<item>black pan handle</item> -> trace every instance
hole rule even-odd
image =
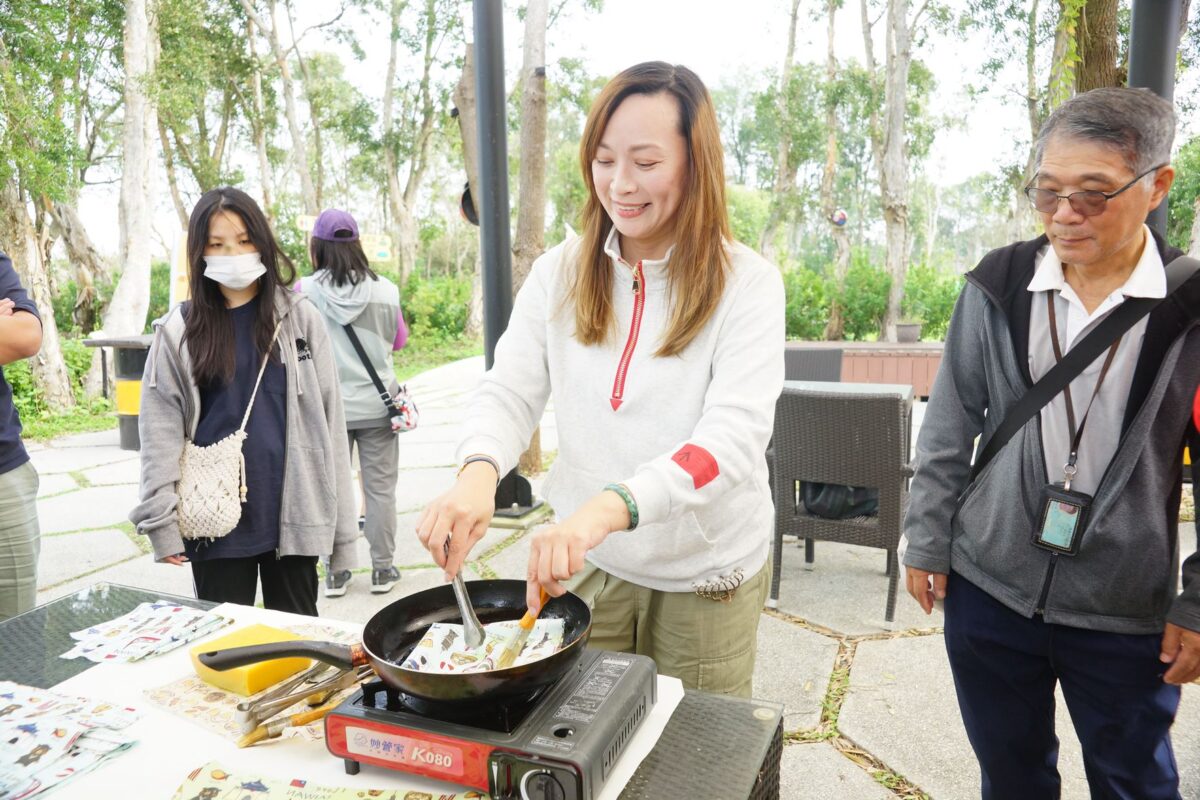
[[[330,642],[295,640],[291,641],[237,647],[201,653],[197,656],[201,664],[215,670],[222,671],[250,664],[288,657],[302,657],[311,658],[345,670],[369,662],[361,645],[349,646]]]

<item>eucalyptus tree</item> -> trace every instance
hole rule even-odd
[[[239,5],[218,0],[160,0],[159,15],[160,56],[152,85],[158,111],[157,133],[161,144],[169,190],[181,228],[186,228],[191,206],[201,193],[221,185],[241,183],[243,168],[233,159],[240,147],[239,137],[245,128],[266,134],[271,122],[265,115],[270,97],[270,83],[266,84],[267,100],[260,109],[258,100],[263,94],[260,73],[272,74],[258,62],[251,50],[251,22]]]
[[[406,278],[415,263],[418,244],[416,206],[417,198],[429,168],[433,139],[442,128],[442,118],[448,114],[452,89],[450,82],[457,44],[463,39],[459,4],[450,0],[426,0],[409,14],[409,4],[403,0],[390,0],[388,29],[390,39],[389,60],[383,88],[382,107],[382,137],[387,197],[399,259],[401,276]],[[405,80],[402,60],[417,60],[419,66],[413,80]],[[405,176],[401,178],[401,165],[406,165]]]
[[[139,335],[145,328],[150,298],[151,254],[151,234],[155,192],[157,111],[149,86],[155,72],[159,50],[157,25],[158,17],[157,0],[126,0],[123,36],[124,91],[123,96],[121,177],[118,260],[123,268],[111,301],[103,316],[103,328],[109,336]]]
[[[18,13],[7,5],[0,5],[0,238],[22,281],[39,310],[43,323],[43,348],[31,361],[33,376],[49,408],[58,411],[70,408],[75,402],[62,354],[53,312],[47,253],[49,231],[44,227],[39,230],[29,212],[34,198],[45,197],[54,202],[66,201],[78,168],[79,154],[70,126],[61,114],[45,112],[60,106],[71,76],[71,61],[62,57],[61,43],[69,16],[65,8],[48,3],[30,4]]]
[[[788,214],[799,162],[793,155],[792,127],[788,122],[792,117],[792,109],[790,104],[800,0],[790,0],[789,25],[783,64],[778,77],[778,86],[773,98],[776,108],[776,151],[770,213],[758,244],[759,251],[770,260],[774,260],[775,232]]]
[[[944,6],[925,0],[911,15],[909,0],[886,0],[880,17],[871,20],[872,3],[868,0],[859,0],[866,66],[869,74],[874,76],[875,91],[882,99],[881,110],[871,116],[871,128],[885,227],[886,248],[885,268],[891,280],[883,333],[890,342],[895,340],[896,324],[899,319],[909,258],[909,190],[910,144],[909,75],[913,60],[913,40],[920,37],[929,22],[944,24],[950,19]],[[876,59],[873,28],[881,19],[884,23],[885,56],[881,69]]]
[[[826,32],[826,53],[824,91],[825,131],[825,160],[821,183],[821,211],[835,246],[832,275],[835,288],[830,306],[830,314],[824,333],[826,340],[840,340],[843,335],[841,292],[850,263],[850,243],[844,211],[839,215],[839,207],[834,194],[838,165],[838,107],[842,94],[835,48],[836,15],[842,4],[842,0],[825,0]]]

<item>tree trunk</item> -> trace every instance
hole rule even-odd
[[[127,0],[124,35],[124,59],[125,71],[122,174],[119,210],[120,230],[119,265],[122,271],[112,299],[103,317],[103,329],[108,336],[140,335],[145,327],[150,295],[151,252],[150,247],[153,210],[155,153],[152,144],[158,133],[156,109],[145,88],[157,65],[157,32],[153,21],[157,14],[147,6],[154,0]]]
[[[825,101],[826,157],[821,186],[822,211],[835,245],[835,256],[833,264],[834,293],[830,303],[830,315],[824,333],[825,340],[841,340],[844,334],[844,319],[841,298],[850,258],[850,248],[848,235],[844,225],[835,224],[834,215],[837,208],[834,192],[838,160],[838,136],[837,105],[832,98],[836,96],[835,85],[838,78],[835,50],[835,22],[836,12],[840,4],[837,0],[827,0],[827,44],[826,75],[827,95]]]
[[[522,73],[522,105],[520,127],[520,161],[517,226],[513,250],[512,283],[514,296],[518,292],[534,261],[544,251],[545,211],[545,164],[547,113],[546,96],[545,41],[548,0],[529,0],[526,8],[524,50]]]
[[[58,204],[45,200],[46,209],[53,222],[52,235],[63,243],[74,271],[77,293],[73,314],[74,322],[84,334],[89,333],[94,329],[101,309],[97,308],[97,295],[95,285],[98,280],[104,280],[109,273],[108,266],[92,242],[74,206],[65,203]]]
[[[272,174],[267,150],[266,115],[262,84],[262,70],[256,66],[252,72],[252,98],[253,108],[252,127],[260,175],[260,183],[263,201],[263,209],[271,225],[275,224],[271,182]],[[248,44],[251,59],[257,66],[258,60],[255,41],[256,35],[254,23],[250,21],[247,25]]]
[[[393,245],[399,265],[402,261],[400,256],[401,234],[399,221],[403,215],[402,206],[402,190],[400,186],[396,156],[394,106],[396,76],[399,40],[401,32],[401,14],[406,4],[405,0],[392,0],[390,22],[391,37],[388,63],[382,100],[382,114],[384,133],[383,156],[387,187],[387,197]]]
[[[786,55],[780,77],[778,91],[779,139],[776,156],[776,168],[769,215],[759,241],[759,251],[770,261],[775,261],[774,237],[784,218],[789,197],[794,186],[797,169],[791,165],[791,131],[788,99],[795,47],[799,0],[792,0]]]
[[[1118,70],[1118,27],[1117,22],[1118,0],[1087,0],[1076,31],[1079,60],[1075,76],[1075,91],[1081,93],[1096,88],[1121,86],[1123,82]]]
[[[179,188],[177,174],[174,157],[166,127],[160,118],[157,125],[167,180],[172,201],[180,225],[180,229],[186,231],[188,226],[189,218],[189,213]]]
[[[881,168],[883,162],[884,148],[883,126],[879,110],[880,80],[878,67],[874,54],[874,46],[872,34],[872,24],[869,17],[868,0],[861,0],[860,4],[861,26],[864,42],[865,65],[870,81],[872,100],[869,106],[868,128],[872,154],[877,170]]]
[[[272,23],[269,27],[256,12],[250,0],[240,0],[242,6],[251,22],[267,36],[276,64],[279,68],[287,120],[292,143],[293,166],[300,180],[302,200],[306,214],[315,216],[320,210],[315,188],[309,171],[309,160],[303,131],[300,124],[294,88],[286,53],[281,44],[277,28],[276,0],[267,0]]]
[[[549,0],[529,0],[526,6],[522,73],[522,106],[520,128],[520,163],[517,225],[512,262],[512,288],[515,296],[531,269],[533,262],[544,251],[545,211],[545,164],[547,113],[545,85],[545,42]],[[540,443],[540,429],[536,427],[528,448],[520,457],[519,468],[523,475],[540,473],[542,458]]]
[[[5,242],[5,248],[24,287],[37,307],[42,323],[42,345],[38,353],[30,360],[33,378],[49,409],[55,412],[63,412],[75,406],[75,399],[62,353],[57,326],[55,321],[46,265],[27,210],[27,205],[14,179],[9,179],[0,190],[0,241]]]
[[[463,158],[467,176],[467,183],[472,197],[478,204],[479,198],[477,125],[474,68],[474,46],[468,41],[464,57],[462,74],[452,93],[462,142]],[[481,251],[477,248],[473,266],[472,289],[466,331],[467,335],[476,338],[481,336],[483,331],[483,305],[481,271]]]
[[[927,267],[932,264],[934,251],[938,233],[938,222],[940,210],[940,187],[927,182],[926,187],[924,247],[924,255],[922,263]]]
[[[324,208],[324,186],[325,160],[321,128],[319,107],[311,90],[312,84],[312,78],[305,61],[298,48],[292,48],[295,50],[297,63],[301,71],[304,93],[309,105],[309,112],[313,133],[313,152],[312,170],[315,174],[316,178],[314,189],[317,207]]]
[[[908,13],[908,0],[888,0],[887,69],[885,88],[884,131],[884,156],[880,174],[886,245],[885,269],[891,278],[886,316],[884,322],[884,336],[889,341],[895,341],[908,264],[908,203],[906,125],[907,80],[911,55]]]
[[[437,11],[436,0],[426,0],[424,30],[423,70],[418,87],[418,96],[420,103],[420,119],[415,133],[409,174],[402,194],[397,217],[399,236],[400,271],[402,279],[406,278],[416,262],[418,241],[416,221],[414,211],[417,195],[427,170],[429,146],[435,124],[435,110],[430,87],[435,45],[437,38]]]

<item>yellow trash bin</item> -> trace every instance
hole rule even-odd
[[[92,338],[84,340],[84,344],[90,347],[112,348],[113,352],[116,407],[118,411],[120,447],[127,450],[139,450],[138,417],[140,406],[141,383],[149,348],[154,336],[148,335],[116,338]],[[102,366],[105,396],[109,395],[108,382],[108,368],[106,351],[102,350]]]

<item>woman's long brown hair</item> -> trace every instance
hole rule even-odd
[[[295,278],[294,265],[276,242],[264,213],[249,195],[233,187],[226,186],[207,191],[198,201],[189,219],[187,247],[191,299],[186,308],[184,338],[191,358],[193,379],[198,386],[221,386],[233,381],[235,369],[235,348],[233,324],[218,284],[204,277],[204,253],[208,240],[210,219],[218,212],[231,212],[241,219],[266,271],[259,281],[259,304],[254,328],[257,351],[264,354],[270,344],[276,323],[275,296],[280,287],[286,288]]]
[[[677,355],[692,341],[711,317],[722,296],[730,264],[725,244],[732,239],[726,206],[723,152],[715,109],[707,89],[695,73],[685,67],[661,62],[645,62],[624,70],[604,87],[589,112],[580,148],[581,168],[589,193],[582,217],[583,233],[576,270],[567,299],[574,304],[577,338],[586,346],[606,342],[613,329],[613,267],[603,247],[613,225],[598,196],[592,173],[592,163],[607,124],[622,101],[633,94],[655,95],[662,93],[674,98],[679,108],[680,132],[686,141],[688,160],[685,190],[675,217],[675,245],[667,267],[671,306],[669,323],[655,355],[666,356]]]

